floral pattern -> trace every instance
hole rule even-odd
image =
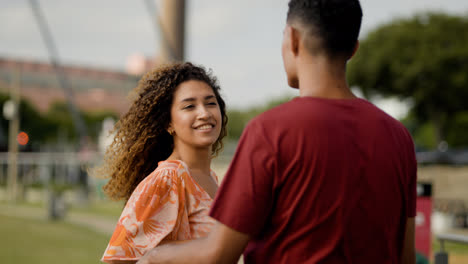
[[[122,213],[102,259],[103,263],[113,260],[137,260],[148,251],[164,241],[187,240],[199,238],[207,235],[214,223],[213,219],[208,216],[209,210],[213,201],[211,197],[193,179],[185,163],[177,160],[159,162],[157,169],[142,181],[133,192]],[[211,170],[211,176],[217,179],[216,175]]]

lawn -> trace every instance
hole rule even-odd
[[[75,264],[99,263],[99,260],[109,239],[109,235],[101,234],[84,227],[62,222],[52,222],[45,220],[41,220],[0,215],[0,232],[1,236],[0,249],[1,263],[10,264],[24,264],[28,263],[43,264],[53,264],[58,263]],[[449,253],[449,260],[451,264],[463,264],[468,263],[468,245],[464,245],[453,243],[446,243],[446,249]],[[119,204],[115,204],[109,205],[108,211],[100,211],[101,208],[106,207],[105,203],[95,205],[88,212],[84,208],[78,211],[90,213],[99,211],[104,215],[115,215],[118,211]],[[433,253],[439,250],[439,243],[433,238]]]
[[[112,217],[113,218],[118,218],[122,212],[125,204],[121,201],[119,202],[115,202],[107,200],[95,200],[91,202],[86,206],[69,206],[69,211],[71,212],[91,214],[95,215]]]
[[[110,236],[105,234],[97,233],[90,229],[67,222],[52,222],[35,218],[13,217],[16,211],[9,209],[13,213],[9,216],[0,215],[0,235],[2,239],[0,243],[0,264],[17,264],[34,263],[39,264],[48,263],[53,264],[57,263],[76,264],[98,263]],[[111,202],[107,200],[98,200],[90,203],[86,206],[69,206],[69,218],[72,213],[82,216],[97,216],[112,220],[109,225],[113,226],[117,220],[123,207],[123,202]],[[446,242],[445,248],[449,255],[449,264],[468,264],[468,245]],[[35,203],[21,203],[16,205],[20,212],[29,212],[32,216],[37,215],[32,212],[41,210],[42,218],[42,210],[46,210],[46,204],[38,202]],[[439,244],[434,236],[432,243],[432,250],[433,254],[439,250]],[[0,201],[0,205],[8,207],[7,203]]]
[[[468,246],[467,244],[463,244],[451,242],[445,242],[445,251],[448,252],[449,259],[449,263],[452,264],[464,264],[468,263]],[[434,238],[433,237],[432,244],[432,253],[433,255],[439,251],[440,249],[440,243]],[[434,263],[433,260],[432,263]]]
[[[0,232],[1,236],[0,249],[1,263],[10,264],[24,264],[28,263],[43,264],[54,264],[56,263],[77,264],[98,263],[101,256],[109,239],[108,235],[96,233],[86,228],[61,222],[52,222],[45,220],[26,219],[0,215]]]

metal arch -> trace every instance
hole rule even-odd
[[[80,146],[86,142],[82,142],[87,138],[87,130],[86,125],[83,120],[74,103],[74,97],[72,88],[65,72],[60,62],[59,55],[51,34],[45,17],[41,11],[39,3],[37,0],[30,0],[28,1],[39,28],[39,30],[47,49],[49,57],[49,60],[53,67],[56,73],[58,78],[59,84],[64,91],[66,96],[68,108],[72,116],[73,121],[76,132],[79,137],[79,141],[78,146],[82,147]]]
[[[165,29],[162,24],[162,21],[159,15],[156,15],[158,12],[156,5],[153,0],[144,0],[144,1],[146,5],[146,11],[147,9],[149,15],[153,21],[155,32],[155,38],[158,34],[159,35],[161,36],[164,43],[168,48],[170,57],[171,57],[171,61],[175,61],[177,57],[174,48],[174,43],[170,42],[168,33]],[[159,33],[157,29],[158,29],[159,27]]]

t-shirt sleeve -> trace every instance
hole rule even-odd
[[[409,156],[410,158],[408,176],[408,203],[407,207],[408,209],[407,213],[408,217],[414,217],[416,216],[416,212],[417,190],[417,162],[416,158],[414,145],[410,135],[411,145],[410,143],[411,148],[409,150]]]
[[[172,170],[162,170],[156,172],[148,177],[140,183],[131,196],[126,205],[119,220],[102,259],[105,262],[111,260],[137,260],[149,250],[155,247],[167,236],[172,232],[177,222],[179,207],[179,186],[176,172]]]
[[[275,167],[275,156],[272,145],[268,141],[264,132],[261,126],[255,122],[251,122],[245,129],[240,140],[235,154],[228,170],[219,189],[211,210],[210,216],[222,223],[240,232],[254,236],[260,232],[271,210],[273,202],[273,194],[272,190]]]

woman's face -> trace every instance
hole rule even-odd
[[[195,80],[182,82],[176,89],[173,98],[171,109],[171,122],[167,131],[174,131],[173,135],[175,147],[211,148],[212,144],[216,142],[220,134],[222,123],[221,111],[212,88],[206,82]]]

